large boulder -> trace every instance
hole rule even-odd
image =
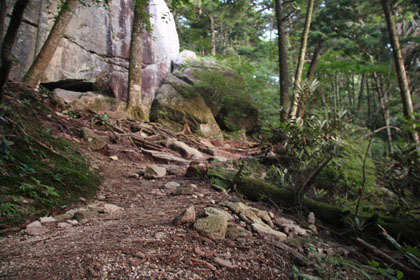
[[[108,8],[101,5],[79,6],[68,27],[65,35],[58,47],[42,81],[43,83],[63,80],[76,79],[88,81],[116,97],[123,100],[127,99],[127,89],[128,69],[133,13],[133,0],[110,0]],[[154,98],[155,92],[170,69],[172,60],[177,58],[179,51],[179,41],[174,20],[164,0],[150,0],[146,11],[151,14],[150,21],[152,32],[145,32],[143,56],[143,81],[144,103],[149,109]],[[20,29],[13,52],[19,61],[12,69],[11,78],[20,80],[30,65],[46,39],[58,12],[58,1],[52,1],[32,0],[25,11],[24,20]],[[8,16],[16,0],[7,0]]]
[[[152,105],[150,120],[158,122],[174,130],[182,130],[187,123],[192,132],[200,134],[206,137],[212,138],[221,139],[222,135],[220,129],[215,120],[211,111],[201,96],[190,96],[183,91],[190,85],[188,83],[178,78],[172,74],[168,74],[159,90],[157,91],[155,99]]]

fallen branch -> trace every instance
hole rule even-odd
[[[411,269],[393,258],[387,254],[383,252],[377,248],[369,244],[360,238],[357,238],[357,240],[363,247],[369,251],[382,259],[388,263],[394,265],[400,270],[407,276],[413,279],[420,279],[420,272]]]
[[[401,131],[401,129],[397,127],[391,126],[386,126],[379,128],[375,130],[374,131],[362,136],[355,141],[358,142],[363,139],[370,136],[375,134],[385,129],[389,128],[394,129],[398,131]]]

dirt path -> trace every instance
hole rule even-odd
[[[232,198],[227,194],[215,191],[208,184],[199,179],[185,178],[186,165],[159,165],[167,168],[169,174],[161,179],[148,180],[131,175],[143,170],[151,161],[136,151],[126,148],[124,142],[115,145],[109,144],[106,153],[89,152],[93,163],[101,167],[104,179],[95,201],[87,201],[83,204],[94,203],[101,205],[107,203],[122,207],[123,211],[101,214],[82,219],[74,226],[62,228],[57,227],[58,222],[47,224],[49,232],[32,237],[23,232],[0,238],[0,279],[240,279],[290,279],[290,263],[275,248],[256,236],[249,240],[240,242],[227,239],[217,242],[201,235],[192,228],[192,224],[174,226],[170,224],[171,220],[190,205],[194,205],[198,216],[203,216],[203,208],[207,207]],[[183,186],[193,186],[193,194],[173,196],[170,189],[162,188],[168,181],[174,181]],[[64,137],[78,141],[75,135],[64,135]],[[118,154],[119,160],[109,159],[112,154]]]

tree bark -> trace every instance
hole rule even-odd
[[[66,31],[66,29],[74,14],[80,0],[66,0],[62,5],[60,11],[54,24],[42,48],[29,69],[25,75],[23,81],[34,87],[38,85],[41,81],[50,62],[53,57],[58,46]]]
[[[415,118],[409,85],[405,68],[397,31],[396,28],[395,22],[392,15],[391,6],[388,0],[381,0],[382,5],[386,22],[388,32],[393,54],[395,67],[396,69],[398,81],[402,102],[403,108],[403,112],[405,117],[410,120],[415,120]],[[413,123],[413,130],[411,133],[412,140],[416,143],[418,149],[420,149],[420,141],[418,133],[416,131],[416,127]]]
[[[300,101],[303,97],[302,98],[303,92],[296,90],[301,83],[302,74],[306,52],[307,46],[307,42],[309,34],[311,22],[314,3],[314,0],[308,0],[307,13],[306,13],[304,29],[301,40],[301,44],[299,52],[298,63],[295,75],[294,87],[293,88],[294,92],[294,96],[292,106],[290,113],[290,118],[295,119],[296,117]]]
[[[280,118],[281,122],[285,122],[287,119],[288,110],[289,102],[289,80],[288,71],[287,56],[286,39],[284,18],[284,14],[282,5],[279,0],[274,0],[275,8],[275,12],[277,25],[278,39],[279,66],[279,73],[280,95],[280,99],[281,111]]]
[[[146,5],[142,0],[137,0],[135,5],[133,23],[131,40],[130,51],[129,72],[128,85],[128,89],[127,112],[130,117],[137,120],[145,120],[148,118],[147,113],[147,109],[142,106],[142,66],[143,44],[143,36],[145,28],[145,20],[144,16],[145,14],[144,9]]]
[[[309,68],[307,74],[307,80],[311,80],[313,77],[314,76],[317,65],[320,59],[322,54],[322,50],[323,42],[324,41],[320,40],[317,45],[314,51]]]
[[[363,99],[365,84],[365,74],[363,73],[361,78],[360,85],[358,100],[358,105],[357,109],[361,114],[363,111]]]
[[[3,41],[1,49],[1,57],[0,80],[0,104],[2,104],[4,95],[4,89],[7,82],[8,78],[12,65],[12,49],[16,39],[18,31],[22,21],[24,12],[29,0],[17,0],[13,9],[10,21],[7,32]]]
[[[3,39],[4,26],[6,14],[7,7],[6,6],[6,0],[1,0],[0,3],[0,46]]]
[[[210,22],[210,27],[211,51],[211,55],[215,56],[216,54],[216,45],[215,30],[215,26],[214,17],[210,15],[208,15]]]

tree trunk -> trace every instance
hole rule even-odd
[[[287,56],[286,39],[284,19],[284,14],[282,5],[279,0],[274,1],[275,6],[275,10],[277,26],[278,38],[279,67],[279,75],[280,93],[280,97],[281,113],[280,118],[281,122],[285,122],[287,119],[287,115],[289,103],[289,80],[288,71]]]
[[[29,69],[25,75],[23,81],[34,87],[38,85],[41,81],[50,62],[53,57],[56,50],[61,40],[65,34],[66,29],[74,14],[80,0],[66,0],[62,5],[60,11],[52,28],[42,48]]]
[[[315,73],[316,68],[319,61],[321,57],[322,53],[322,49],[323,41],[320,40],[317,45],[314,51],[309,68],[307,74],[307,79],[308,81],[312,79]]]
[[[371,93],[369,85],[369,81],[367,78],[365,82],[366,86],[366,92],[368,107],[368,117],[367,115],[368,127],[371,123]]]
[[[0,46],[1,48],[1,44],[3,37],[4,26],[5,20],[7,7],[6,6],[6,0],[1,0],[0,3]]]
[[[210,25],[211,47],[211,55],[215,56],[216,54],[216,45],[215,30],[215,26],[214,17],[210,15],[208,15],[210,21]]]
[[[404,116],[408,119],[415,120],[413,105],[405,68],[399,41],[398,34],[396,28],[395,22],[393,18],[391,9],[390,4],[388,0],[381,0],[381,2],[383,9],[390,41],[393,53],[395,66],[397,74],[401,97],[402,101],[403,109]],[[416,143],[418,149],[420,147],[420,141],[418,133],[416,131],[416,127],[413,123],[413,130],[411,133],[412,140]]]
[[[299,52],[298,63],[295,75],[294,88],[293,86],[294,92],[294,96],[292,106],[290,113],[290,118],[295,120],[297,113],[299,104],[301,99],[303,99],[302,94],[303,96],[303,92],[296,90],[301,83],[302,74],[306,53],[308,36],[309,34],[311,22],[314,3],[314,0],[308,0],[307,13],[306,13],[304,29],[301,40],[301,44]]]
[[[7,32],[3,41],[1,49],[1,57],[0,80],[0,104],[2,104],[4,95],[4,89],[7,82],[8,78],[12,65],[12,50],[17,34],[23,18],[24,11],[26,7],[30,0],[17,0],[13,9]]]
[[[147,113],[147,109],[142,106],[142,67],[143,45],[143,36],[145,27],[144,9],[145,5],[143,0],[137,0],[135,5],[133,23],[131,40],[130,51],[129,72],[128,85],[128,89],[127,112],[130,117],[137,120],[145,120],[148,118]]]
[[[378,94],[380,105],[381,111],[384,121],[386,128],[387,133],[388,155],[393,154],[392,135],[390,125],[390,114],[387,106],[388,106],[387,94],[384,89],[383,86],[382,82],[379,76],[375,71],[373,75],[373,76]]]
[[[360,85],[358,100],[358,105],[357,109],[361,114],[363,111],[363,100],[364,90],[365,78],[365,74],[363,73],[361,78]]]

